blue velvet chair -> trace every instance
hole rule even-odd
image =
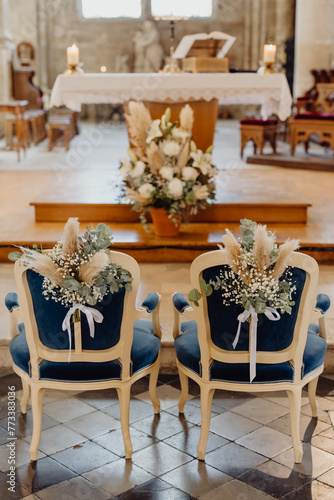
[[[263,315],[258,315],[256,362],[256,376],[250,384],[250,345],[249,324],[242,323],[241,334],[235,350],[232,345],[238,328],[238,315],[243,311],[242,307],[233,305],[225,306],[222,302],[221,291],[213,291],[212,295],[200,299],[198,307],[192,309],[183,294],[176,293],[172,296],[175,309],[174,320],[174,340],[181,386],[181,395],[179,401],[179,412],[183,412],[188,393],[188,376],[199,384],[201,396],[201,434],[197,450],[199,459],[204,460],[210,425],[212,398],[216,389],[251,392],[287,390],[290,406],[291,430],[295,460],[298,464],[302,459],[302,450],[299,433],[299,426],[302,388],[308,384],[308,393],[313,416],[317,416],[316,389],[318,378],[323,370],[327,345],[325,338],[324,319],[320,320],[320,324],[310,323],[314,317],[320,317],[329,308],[329,298],[325,295],[318,296],[318,310],[314,310],[315,294],[318,278],[318,266],[315,260],[308,256],[300,253],[293,253],[291,259],[293,278],[297,288],[294,294],[294,304],[291,315],[285,314],[277,321],[271,321]],[[228,268],[225,254],[219,250],[200,255],[192,264],[190,273],[192,287],[199,289],[199,280],[203,277],[206,282],[219,276],[220,271]],[[180,322],[182,314],[189,320]]]
[[[33,431],[30,449],[31,459],[36,461],[41,432],[43,396],[46,388],[70,390],[98,390],[108,388],[116,388],[119,399],[122,431],[126,458],[132,458],[132,448],[129,431],[129,417],[130,391],[133,383],[146,375],[150,374],[149,390],[155,413],[159,413],[160,404],[156,394],[156,387],[160,361],[160,351],[161,333],[159,321],[159,310],[160,296],[156,293],[150,293],[138,311],[135,304],[140,275],[138,263],[131,257],[118,252],[111,252],[110,259],[129,271],[133,279],[131,292],[121,288],[117,293],[106,295],[103,300],[94,307],[103,314],[103,321],[95,324],[95,336],[91,338],[86,316],[81,313],[81,322],[71,323],[71,339],[72,349],[70,350],[68,331],[62,331],[62,323],[68,310],[58,302],[46,300],[42,294],[43,277],[31,269],[23,266],[19,260],[15,264],[15,278],[19,295],[11,293],[6,296],[6,304],[11,314],[11,336],[10,351],[13,361],[14,371],[22,378],[23,394],[21,405],[22,413],[26,413],[30,392],[33,417]],[[152,313],[152,321],[147,321],[148,313]],[[139,311],[147,319],[140,319]],[[17,319],[24,321],[18,325]]]

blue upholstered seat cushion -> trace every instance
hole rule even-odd
[[[117,360],[99,363],[79,362],[54,362],[43,360],[39,366],[39,371],[40,379],[44,379],[62,381],[98,381],[116,379],[120,379],[122,367]],[[137,320],[134,325],[133,342],[131,350],[131,360],[132,374],[152,364],[157,358],[160,346],[160,339],[153,334],[153,325],[150,321]],[[22,332],[11,341],[10,346],[10,352],[12,356],[14,364],[29,374],[30,374],[30,356],[23,324],[22,327]]]
[[[175,347],[177,358],[180,363],[201,376],[200,353],[197,331],[197,325],[195,321],[189,321],[181,324],[181,330],[184,333],[175,339]],[[214,361],[210,368],[211,380],[218,380],[239,383],[249,383],[249,363],[226,363]],[[293,367],[287,362],[275,364],[265,364],[257,363],[256,368],[256,377],[252,383],[274,383],[286,381],[293,382],[294,372]],[[317,336],[312,333],[308,333],[303,359],[303,377],[323,364],[327,346],[325,340]]]

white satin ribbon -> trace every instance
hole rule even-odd
[[[250,382],[252,382],[256,375],[256,360],[257,338],[257,327],[258,315],[252,305],[249,310],[244,310],[237,318],[239,322],[237,333],[234,340],[232,344],[234,350],[239,340],[241,328],[241,323],[245,322],[251,316],[251,331],[250,354]],[[280,319],[280,315],[277,310],[269,306],[265,309],[264,313],[269,320],[276,321]]]
[[[75,303],[69,310],[66,315],[63,321],[62,325],[62,329],[64,332],[67,328],[69,340],[69,353],[68,362],[70,361],[71,349],[71,316],[76,312],[74,311],[79,310],[85,314],[87,318],[90,334],[91,337],[94,338],[95,332],[94,321],[100,324],[103,320],[103,316],[100,312],[95,309],[91,307],[85,306],[81,304]]]

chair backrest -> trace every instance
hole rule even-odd
[[[295,304],[292,308],[292,314],[283,313],[278,321],[272,321],[262,314],[258,315],[257,332],[257,363],[279,363],[287,361],[292,362],[295,368],[295,377],[300,377],[302,362],[302,357],[306,341],[307,331],[315,299],[315,295],[318,278],[318,266],[315,260],[304,254],[293,252],[290,263],[292,275],[291,279],[296,287],[293,297]],[[249,333],[249,323],[242,323],[240,337],[235,349],[232,345],[238,329],[238,316],[243,310],[242,305],[224,305],[221,290],[214,291],[210,296],[202,298],[199,302],[199,307],[195,309],[201,353],[202,372],[204,376],[209,374],[209,367],[212,359],[229,363],[249,363],[250,356]],[[228,267],[225,254],[219,250],[200,255],[192,264],[190,272],[192,287],[199,288],[199,279],[204,278],[206,282],[220,276]]]
[[[334,112],[334,83],[316,83],[317,96],[316,100],[313,106],[315,111],[319,109],[326,112]]]
[[[70,362],[101,362],[119,359],[123,367],[122,373],[125,374],[129,370],[134,320],[136,312],[135,303],[140,276],[139,266],[133,258],[120,252],[110,252],[110,260],[128,270],[133,279],[131,291],[127,291],[123,288],[116,293],[106,295],[103,300],[93,307],[103,315],[103,321],[100,323],[94,322],[94,339],[90,335],[89,327],[86,315],[81,312],[81,321],[75,324],[71,319],[71,347]],[[19,299],[22,312],[21,316],[25,324],[26,335],[31,359],[31,371],[33,376],[38,373],[38,364],[41,359],[59,362],[67,362],[69,357],[69,336],[67,330],[63,331],[62,327],[63,321],[68,311],[67,307],[51,299],[47,300],[43,294],[43,277],[28,267],[24,267],[20,260],[15,263],[15,277],[19,295]]]

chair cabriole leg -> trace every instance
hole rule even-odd
[[[30,393],[30,386],[28,382],[23,379],[21,379],[22,383],[23,394],[22,395],[21,403],[20,403],[22,415],[27,413],[27,406],[29,401]]]
[[[29,452],[30,452],[30,456],[33,461],[37,460],[38,448],[40,440],[42,424],[42,413],[43,399],[45,391],[45,388],[42,388],[35,384],[32,384],[31,389],[31,397],[33,420],[33,430],[31,442]]]
[[[152,372],[151,371],[149,382],[149,391],[150,397],[154,410],[154,414],[159,414],[160,410],[160,402],[158,398],[156,393],[156,389],[159,371],[159,367],[160,363],[158,363]]]
[[[121,425],[124,444],[125,452],[125,459],[131,459],[132,455],[133,449],[130,436],[129,427],[129,422],[130,400],[130,395],[131,385],[126,383],[123,387],[117,388],[117,392],[119,400],[120,410]]]
[[[301,463],[303,454],[300,438],[300,422],[301,400],[301,388],[296,388],[293,390],[288,390],[287,393],[289,398],[290,410],[291,433],[293,446],[294,450],[294,455],[295,463]]]
[[[181,388],[181,392],[178,403],[179,412],[182,413],[184,412],[184,408],[188,395],[188,379],[187,375],[184,374],[180,368],[179,369],[179,376]]]
[[[204,460],[207,443],[210,427],[212,401],[215,389],[201,385],[201,431],[199,443],[197,448],[198,456],[198,460]]]
[[[318,382],[319,377],[316,377],[316,378],[309,382],[308,385],[308,395],[310,404],[312,411],[312,417],[317,417],[318,415],[318,411],[316,399],[316,390]]]

